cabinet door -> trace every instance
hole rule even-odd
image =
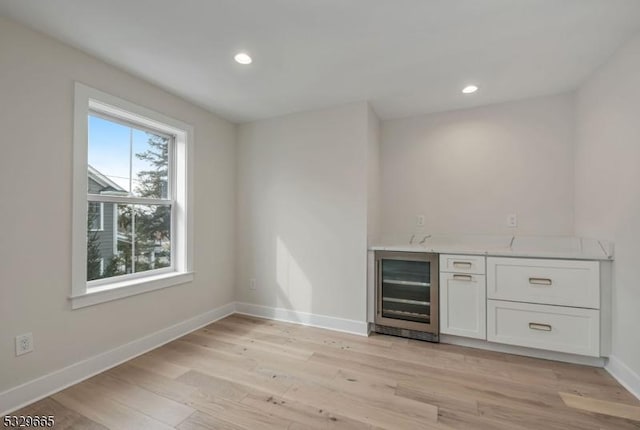
[[[440,273],[440,333],[482,339],[486,339],[486,279],[484,275],[445,273]]]

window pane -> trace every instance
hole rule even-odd
[[[168,198],[169,138],[151,133],[138,130],[133,130],[133,150],[134,158],[132,162],[133,180],[132,184],[133,188],[133,194],[140,197],[159,198]]]
[[[124,261],[120,258],[119,227],[116,223],[123,222],[118,215],[127,207],[122,207],[118,208],[118,205],[111,203],[88,202],[88,208],[87,237],[87,279],[88,281],[127,273]],[[97,222],[96,218],[98,214],[102,214],[101,229],[95,229]]]
[[[101,203],[104,205],[103,214],[103,230],[93,230],[93,217],[89,216],[87,238],[87,281],[147,271],[171,266],[171,205],[133,205],[109,203]],[[102,204],[95,202],[89,202],[90,207]]]
[[[133,273],[132,253],[133,235],[133,225],[132,220],[135,209],[133,205],[117,204],[115,214],[116,218],[114,236],[115,245],[114,250],[114,254],[107,264],[105,272],[105,277],[115,276]]]
[[[88,150],[88,190],[90,194],[132,195],[138,197],[161,198],[169,198],[168,175],[170,139],[164,136],[148,132],[90,115],[89,119]]]
[[[88,162],[89,166],[88,177],[88,193],[93,194],[120,194],[128,195],[131,189],[132,182],[130,178],[131,166],[131,128],[117,123],[93,116],[89,116],[88,151]]]
[[[171,205],[135,205],[135,260],[134,269],[136,273],[171,266],[171,242],[170,237],[171,215]]]
[[[89,230],[102,230],[103,226],[103,204],[98,202],[88,202],[88,226]]]

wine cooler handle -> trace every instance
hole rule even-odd
[[[376,286],[375,284],[376,292],[376,301],[377,315],[381,315],[382,302],[381,297],[382,293],[381,288],[382,280],[381,265],[381,261],[377,259],[376,262]],[[413,236],[412,238],[411,240],[413,240]]]

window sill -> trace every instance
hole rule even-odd
[[[190,282],[194,279],[194,272],[172,272],[138,279],[118,282],[90,289],[84,294],[70,297],[72,309],[77,309],[140,294]]]

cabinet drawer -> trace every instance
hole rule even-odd
[[[444,254],[440,254],[440,271],[443,272],[467,273],[474,274],[485,274],[485,257],[481,256],[453,255]]]
[[[487,295],[489,299],[507,300],[599,309],[600,301],[599,274],[599,262],[589,261],[555,260],[488,257],[487,262]]]
[[[487,341],[554,351],[599,357],[600,353],[599,310],[533,304],[488,300],[487,305]]]

